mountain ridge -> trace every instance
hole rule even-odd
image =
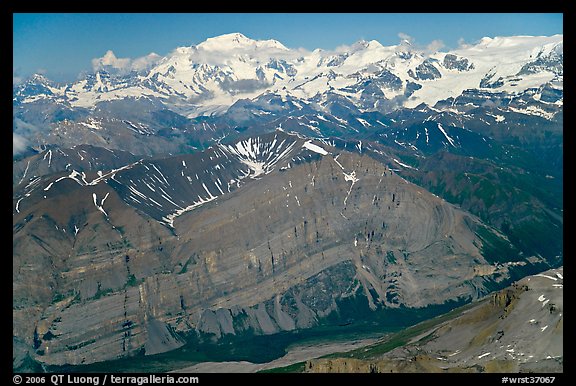
[[[317,50],[304,54],[288,49],[276,40],[256,41],[237,33],[211,38],[195,46],[181,47],[161,59],[146,74],[116,79],[106,72],[98,71],[93,85],[85,79],[59,88],[36,76],[32,81],[45,87],[23,101],[32,101],[53,96],[78,107],[92,107],[100,101],[121,99],[133,95],[145,95],[163,100],[172,108],[177,108],[180,99],[190,102],[202,101],[202,110],[211,104],[216,113],[243,97],[253,98],[267,91],[277,92],[286,89],[300,99],[312,97],[316,93],[324,94],[332,89],[343,89],[358,83],[352,78],[370,79],[377,70],[387,70],[400,78],[404,90],[409,80],[419,82],[421,89],[414,92],[407,107],[414,107],[423,102],[432,107],[438,101],[457,96],[467,88],[482,88],[481,80],[494,77],[502,83],[484,86],[518,93],[551,80],[554,76],[543,77],[546,71],[535,71],[542,79],[536,79],[525,71],[522,82],[506,80],[518,78],[523,66],[557,51],[562,55],[563,34],[546,37],[499,37],[481,41],[476,45],[444,52],[436,52],[424,55],[404,45],[385,47],[375,41],[356,43],[342,53]],[[445,93],[436,95],[427,85],[427,79],[446,83],[452,87],[463,84],[451,92],[447,86],[437,86],[433,89],[443,89]],[[191,117],[207,113],[199,110],[185,115]],[[388,88],[386,99],[390,99],[394,92]],[[454,66],[465,61],[469,62],[467,66]],[[323,87],[319,82],[320,78],[325,82]],[[171,103],[170,98],[177,98]],[[336,77],[331,79],[329,73]],[[454,78],[457,82],[447,80]]]
[[[346,309],[340,302],[358,301],[360,309],[382,312],[400,307],[424,307],[458,299],[473,299],[508,281],[523,269],[537,269],[546,263],[512,254],[496,261],[482,249],[496,242],[508,244],[504,235],[445,201],[412,184],[366,154],[346,152],[322,142],[280,132],[257,140],[242,140],[232,146],[236,167],[221,168],[244,177],[240,186],[218,192],[217,179],[223,176],[209,172],[222,162],[225,147],[218,146],[198,154],[172,157],[166,160],[137,161],[117,170],[87,173],[71,171],[37,179],[25,185],[14,201],[24,198],[14,216],[15,307],[16,336],[32,345],[35,359],[53,365],[89,363],[134,355],[147,346],[155,353],[173,349],[191,333],[209,340],[246,333],[269,334],[315,326],[328,316]],[[175,332],[175,340],[159,347],[155,334],[167,329]],[[270,161],[269,166],[255,166],[245,158]],[[184,209],[169,221],[165,218],[179,206]],[[79,331],[75,326],[90,322],[90,331]],[[33,326],[22,319],[33,316],[37,320]],[[433,284],[439,274],[447,280]],[[37,269],[46,274],[38,281]],[[190,182],[190,188],[174,187]],[[203,158],[207,163],[192,162]]]

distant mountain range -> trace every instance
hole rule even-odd
[[[563,36],[533,37],[484,38],[478,44],[448,52],[423,53],[413,49],[407,40],[396,46],[385,47],[376,41],[361,41],[339,52],[327,52],[320,49],[309,52],[288,49],[276,40],[256,41],[237,33],[211,38],[196,46],[178,48],[169,55],[159,59],[150,70],[115,76],[115,68],[108,66],[72,84],[57,85],[38,75],[18,87],[14,94],[15,102],[24,103],[47,100],[67,106],[93,108],[102,102],[144,98],[160,102],[167,108],[189,118],[212,113],[222,113],[239,100],[252,100],[264,94],[272,94],[283,100],[287,98],[297,101],[319,112],[327,112],[330,101],[337,97],[355,104],[359,110],[388,112],[397,107],[415,108],[423,102],[432,108],[440,102],[461,97],[465,91],[482,89],[509,94],[519,94],[535,88],[533,99],[543,103],[558,102],[558,97],[542,96],[541,86],[547,85],[548,92],[561,89],[563,74]],[[543,106],[538,108],[520,109],[528,114],[550,117],[554,114]]]

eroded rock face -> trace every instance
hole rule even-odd
[[[400,177],[381,163],[367,156],[342,151],[324,144],[296,139],[289,153],[262,174],[248,173],[244,184],[178,216],[169,224],[157,221],[142,209],[134,209],[118,191],[123,171],[119,171],[113,182],[83,185],[67,179],[41,192],[47,196],[23,207],[14,217],[14,335],[28,344],[36,360],[53,365],[92,363],[141,353],[153,354],[181,347],[187,334],[198,333],[216,340],[228,334],[269,334],[314,326],[339,308],[342,300],[364,297],[370,310],[400,307],[423,307],[456,299],[474,299],[490,291],[488,286],[508,278],[507,265],[490,271],[480,249],[484,241],[476,235],[482,222]],[[134,180],[138,178],[135,167],[125,171]],[[167,166],[161,173],[171,172]]]
[[[409,360],[405,358],[393,358],[374,361],[369,361],[352,358],[338,358],[327,360],[316,360],[308,361],[306,365],[306,372],[317,373],[439,373],[446,372],[453,373],[476,372],[474,368],[461,369],[457,368],[443,370],[440,368],[441,362],[438,360],[425,355],[416,355]]]
[[[470,70],[474,68],[473,64],[469,64],[468,58],[459,58],[453,54],[446,54],[444,58],[443,63],[444,67],[448,69],[462,71],[466,71]]]
[[[493,293],[483,302],[466,311],[459,316],[432,327],[409,342],[386,353],[367,358],[339,358],[311,360],[307,362],[305,371],[310,372],[461,372],[563,372],[563,267],[522,279],[506,289]]]

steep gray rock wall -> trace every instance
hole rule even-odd
[[[274,171],[175,219],[173,230],[126,205],[109,185],[81,186],[72,181],[59,183],[66,195],[50,190],[48,196],[15,216],[14,256],[15,334],[35,349],[36,359],[49,364],[77,364],[108,360],[144,352],[150,354],[177,348],[194,331],[217,339],[228,334],[266,334],[311,327],[338,309],[342,299],[365,297],[369,308],[423,307],[459,298],[475,298],[489,291],[485,284],[507,278],[507,266],[492,270],[480,252],[482,241],[476,234],[480,221],[405,180],[374,159],[332,149],[333,153],[313,158],[288,159]],[[108,194],[105,217],[91,201],[92,191],[100,198]]]

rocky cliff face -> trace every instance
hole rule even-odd
[[[13,252],[14,333],[20,357],[25,346],[35,360],[53,365],[90,363],[143,353],[152,354],[182,346],[189,333],[215,339],[232,334],[270,334],[315,326],[329,315],[339,315],[344,300],[356,300],[373,312],[400,307],[418,308],[457,299],[476,299],[508,280],[514,267],[531,265],[530,259],[495,265],[481,253],[487,244],[507,239],[481,221],[395,174],[386,166],[371,157],[279,132],[258,140],[258,146],[234,145],[240,154],[227,153],[225,158],[238,167],[235,183],[217,192],[220,175],[205,170],[216,170],[212,154],[146,164],[141,163],[92,175],[65,173],[19,185],[23,192],[15,195]],[[178,177],[189,182],[197,197],[174,196],[171,185]],[[179,207],[191,205],[166,221],[159,211],[173,212],[167,201]],[[262,159],[255,153],[277,147]],[[279,146],[281,140],[290,141],[290,147]]]
[[[306,362],[306,372],[365,372],[507,372],[511,373],[524,372],[563,372],[563,268],[522,279],[507,289],[494,293],[476,306],[466,311],[462,315],[439,324],[413,338],[409,343],[386,353],[368,357],[354,358],[354,353],[345,358],[321,359]],[[361,357],[363,353],[355,353]],[[371,352],[370,348],[363,351]]]

